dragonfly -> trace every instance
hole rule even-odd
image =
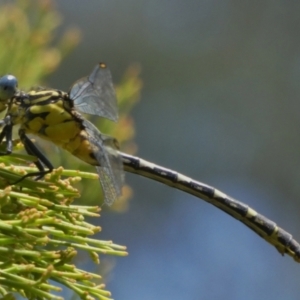
[[[99,116],[115,121],[118,119],[117,102],[110,71],[104,63],[99,63],[94,69],[90,75],[75,82],[68,93],[59,90],[42,88],[30,91],[26,93],[17,89],[17,79],[11,75],[6,75],[0,78],[0,111],[7,110],[5,117],[0,122],[2,129],[0,136],[0,143],[5,137],[6,143],[6,151],[0,155],[8,155],[12,153],[12,128],[16,125],[20,126],[19,135],[27,153],[38,158],[34,163],[39,171],[23,175],[15,184],[30,176],[36,176],[36,180],[42,178],[53,170],[52,164],[28,137],[27,134],[34,134],[65,149],[78,158],[96,167],[103,190],[106,204],[111,205],[120,194],[123,182],[123,170],[140,175],[193,195],[213,205],[241,222],[277,249],[282,254],[289,254],[296,262],[300,262],[300,245],[290,233],[279,227],[276,223],[259,213],[249,206],[229,196],[216,188],[195,180],[175,171],[119,151],[118,143],[114,138],[104,135],[91,123],[81,116],[80,112]]]
[[[27,93],[17,90],[17,79],[11,75],[6,75],[0,79],[0,109],[7,107],[7,113],[1,124],[3,128],[0,136],[0,142],[6,137],[6,152],[1,154],[6,155],[12,153],[12,127],[20,124],[19,136],[27,153],[38,158],[34,162],[38,170],[37,172],[29,173],[20,178],[15,184],[30,176],[36,176],[36,179],[40,179],[53,170],[53,165],[28,137],[28,134],[33,134],[51,142],[68,151],[80,159],[96,167],[103,190],[105,203],[111,205],[116,198],[120,196],[123,182],[123,171],[121,158],[117,151],[118,145],[116,139],[103,134],[90,122],[84,118],[79,112],[100,116],[116,122],[118,118],[117,102],[110,71],[104,63],[98,63],[90,75],[75,82],[68,93],[59,90],[44,88],[33,89]]]

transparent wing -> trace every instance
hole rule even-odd
[[[69,97],[74,101],[74,105],[78,111],[89,114],[96,115],[107,118],[111,120],[116,122],[118,119],[117,101],[115,91],[113,86],[111,74],[109,70],[104,63],[99,63],[94,69],[92,73],[87,77],[81,79],[74,83],[69,93]]]
[[[106,204],[110,205],[121,195],[121,191],[124,177],[123,172],[123,166],[122,162],[121,157],[118,153],[117,148],[116,141],[114,138],[101,134],[97,128],[93,124],[84,119],[83,124],[88,134],[89,140],[94,146],[95,150],[94,154],[99,164],[100,165],[95,167],[99,175],[100,182],[102,186],[104,194],[105,202]]]

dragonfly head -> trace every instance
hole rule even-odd
[[[0,78],[0,112],[4,110],[7,106],[8,100],[14,96],[17,91],[18,82],[16,77],[12,75],[6,75]]]

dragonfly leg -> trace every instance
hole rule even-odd
[[[6,139],[6,151],[4,152],[0,152],[0,156],[8,155],[12,153],[12,125],[10,116],[6,116],[3,120],[0,121],[0,126],[4,126],[0,134],[0,142],[1,144],[4,138]]]
[[[36,157],[37,160],[33,162],[39,170],[40,171],[36,172],[29,173],[23,176],[15,182],[13,184],[19,183],[27,177],[36,176],[35,180],[38,180],[42,178],[47,174],[52,172],[53,168],[53,166],[51,163],[44,155],[36,146],[26,135],[24,131],[25,130],[20,129],[19,131],[19,135],[22,142],[27,153]],[[44,166],[48,167],[47,168],[46,170]]]

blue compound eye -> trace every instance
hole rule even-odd
[[[0,101],[7,100],[14,96],[17,90],[18,82],[15,76],[11,75],[6,75],[0,78]]]

